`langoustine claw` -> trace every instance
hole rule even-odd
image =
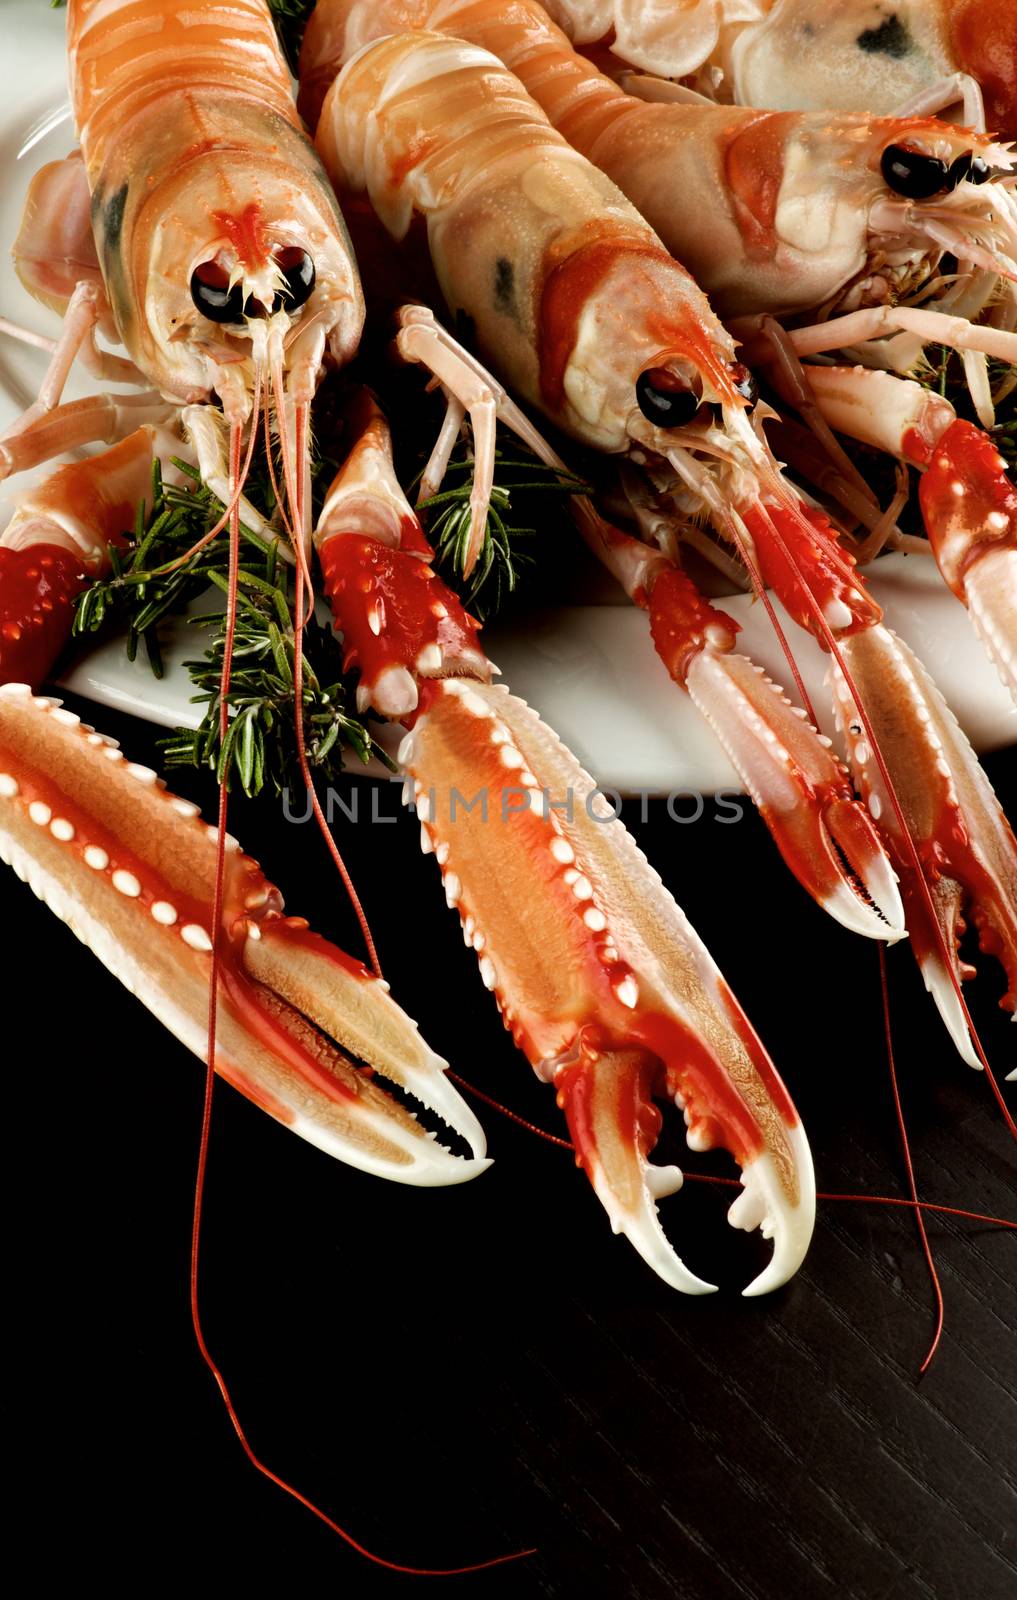
[[[818,512],[805,518],[773,502],[746,523],[755,537],[766,519],[777,544],[756,541],[763,569],[793,616],[830,654],[835,709],[855,781],[880,829],[898,874],[909,934],[926,984],[962,1057],[976,1068],[981,1065],[971,1040],[959,985],[971,972],[957,960],[957,944],[964,930],[962,911],[969,909],[984,951],[996,955],[1007,973],[1008,991],[1001,1004],[1012,1011],[1017,983],[1017,840],[967,738],[928,672],[907,645],[882,623],[881,614],[849,558],[830,539]]]
[[[890,941],[905,936],[905,920],[896,880],[870,816],[856,801],[847,771],[812,724],[755,662],[734,650],[740,625],[700,593],[686,572],[664,555],[605,523],[589,508],[580,504],[577,521],[596,526],[590,541],[601,545],[603,558],[634,600],[648,612],[655,649],[672,679],[685,690],[723,745],[790,870],[824,910],[854,933]]]
[[[411,777],[424,843],[441,864],[448,903],[455,907],[515,1041],[541,1076],[554,1084],[582,1165],[613,1223],[664,1281],[685,1292],[702,1293],[713,1287],[687,1268],[662,1230],[654,1201],[681,1187],[681,1169],[650,1164],[661,1120],[653,1097],[670,1098],[684,1110],[690,1148],[726,1147],[741,1165],[744,1190],[728,1212],[732,1226],[760,1230],[774,1242],[773,1257],[744,1293],[757,1295],[782,1285],[801,1264],[814,1222],[814,1177],[807,1142],[790,1098],[758,1038],[698,936],[590,778],[532,710],[501,687],[451,680],[426,686],[419,716],[399,755]]]
[[[298,919],[284,917],[282,896],[231,839],[226,849],[216,1053],[218,1072],[257,1104],[317,1147],[359,1169],[413,1185],[452,1184],[472,1178],[488,1165],[482,1128],[445,1076],[445,1063],[432,1052],[381,981]],[[105,964],[196,1056],[206,1058],[217,830],[203,824],[194,805],[171,795],[154,773],[125,759],[114,741],[92,730],[55,700],[35,696],[24,683],[0,686],[0,855]],[[435,1141],[410,1112],[354,1063],[359,1058],[437,1114],[471,1146],[472,1160],[456,1157]]]
[[[90,580],[109,570],[109,545],[122,542],[150,488],[158,429],[146,425],[99,456],[61,466],[38,485],[21,493],[12,519],[0,536],[0,681],[42,682],[70,637],[75,601]]]
[[[690,1147],[725,1146],[742,1165],[745,1191],[728,1213],[735,1226],[761,1229],[775,1241],[773,1259],[745,1292],[756,1294],[778,1287],[798,1269],[814,1222],[814,1178],[806,1139],[786,1089],[708,953],[619,820],[596,801],[593,781],[526,703],[489,683],[493,668],[480,648],[477,625],[431,567],[432,550],[393,473],[389,427],[370,398],[363,395],[350,413],[352,448],[329,491],[314,537],[348,661],[359,668],[364,699],[410,728],[400,750],[422,825],[421,843],[442,866],[447,902],[458,909],[486,986],[494,991],[515,1041],[540,1074],[555,1083],[578,1154],[610,1218],[664,1281],[687,1293],[712,1288],[683,1264],[661,1228],[654,1201],[681,1186],[681,1172],[648,1162],[661,1121],[653,1095],[671,1097],[685,1109]]]
[[[365,390],[354,401],[346,418],[354,444],[329,490],[314,535],[325,583],[346,648],[345,667],[359,671],[357,695],[360,710],[372,706],[382,715],[399,719],[413,712],[418,704],[417,679],[453,673],[489,678],[493,668],[475,639],[480,627],[429,564],[434,553],[400,487],[392,463],[390,430],[384,416]]]
[[[1000,1004],[1012,1012],[1017,1002],[1017,845],[1011,827],[966,737],[936,685],[909,647],[887,627],[878,625],[841,641],[840,652],[893,776],[894,793],[917,856],[918,869],[864,726],[854,696],[838,666],[832,667],[835,707],[856,781],[880,825],[899,875],[911,942],[925,982],[961,1056],[976,1069],[982,1065],[973,1047],[958,985],[974,971],[958,959],[958,943],[965,929],[964,914],[969,913],[984,953],[995,955],[1006,971],[1008,989]]]
[[[44,681],[71,637],[75,603],[88,584],[111,571],[111,549],[123,548],[139,514],[152,500],[153,472],[157,466],[163,482],[179,486],[191,483],[173,463],[178,457],[196,465],[204,484],[227,503],[230,497],[221,429],[208,409],[194,405],[180,411],[187,437],[179,429],[145,423],[110,448],[81,460],[58,466],[38,483],[17,491],[12,517],[0,533],[0,681],[24,681],[37,686]],[[271,539],[277,537],[246,498],[240,495],[241,513],[247,526]]]

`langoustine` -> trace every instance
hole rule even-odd
[[[313,120],[329,74],[365,37],[405,25],[436,28],[491,50],[514,73],[564,137],[611,177],[696,280],[745,347],[744,358],[751,366],[774,360],[768,340],[757,335],[760,319],[779,317],[787,326],[783,339],[801,376],[785,396],[836,429],[925,470],[935,454],[961,482],[977,479],[964,505],[971,569],[989,548],[1013,552],[995,563],[997,582],[960,588],[975,599],[979,631],[1004,680],[1016,694],[1013,650],[1005,646],[1006,619],[1017,595],[1017,523],[998,520],[1008,481],[1002,464],[946,400],[911,382],[854,365],[800,367],[800,360],[847,348],[854,362],[905,372],[922,363],[929,340],[959,349],[979,419],[987,427],[994,421],[987,358],[1017,363],[1017,208],[1007,186],[1012,155],[988,137],[926,118],[774,115],[735,108],[644,103],[627,94],[575,51],[534,0],[515,0],[496,8],[487,0],[420,0],[373,8],[347,0],[322,0],[311,19],[302,51],[302,105]],[[933,551],[939,557],[944,521],[956,522],[951,498],[935,493],[935,475],[920,497]],[[936,276],[944,251],[955,255],[961,270],[940,282]],[[969,320],[997,296],[999,326]]]
[[[112,488],[125,473],[133,490],[155,435],[136,430],[185,423],[194,436],[202,472],[232,508],[242,494],[240,435],[262,405],[275,416],[286,464],[286,494],[292,502],[309,469],[297,447],[325,356],[344,365],[357,350],[365,312],[356,265],[335,197],[302,130],[269,14],[259,0],[246,0],[179,15],[155,0],[125,0],[115,6],[72,0],[67,17],[71,97],[82,150],[44,168],[34,178],[13,257],[27,290],[63,316],[61,332],[36,402],[0,438],[0,476],[7,477],[89,442],[107,443],[107,514],[124,505]],[[28,620],[37,609],[25,571],[34,548],[60,573],[66,590],[73,556],[93,566],[102,556],[67,537],[46,539],[46,516],[20,517],[5,542],[4,574],[26,611],[21,636],[38,657],[40,624]],[[66,377],[79,354],[94,376],[147,385],[130,395],[99,394],[61,404]],[[64,480],[63,500],[82,497],[94,513],[96,468],[91,486]],[[94,342],[97,331],[125,346],[127,358],[104,351]],[[20,675],[12,632],[4,654],[7,677]],[[217,416],[227,424],[228,444],[218,437]],[[8,625],[18,625],[8,601]]]
[[[60,387],[78,350],[101,371],[125,375],[92,341],[96,327],[116,326],[138,370],[154,384],[149,400],[159,414],[91,463],[62,469],[21,503],[8,546],[21,565],[12,603],[23,608],[21,643],[36,674],[65,626],[70,593],[52,619],[43,556],[98,566],[119,526],[131,526],[146,472],[168,449],[162,422],[185,422],[206,481],[220,484],[235,549],[245,467],[257,441],[263,400],[267,438],[272,411],[284,456],[285,518],[299,568],[295,662],[300,663],[300,607],[309,586],[305,542],[310,531],[307,457],[309,406],[325,355],[342,366],[354,350],[364,314],[355,265],[338,209],[300,135],[260,5],[172,18],[151,0],[129,2],[114,12],[153,25],[145,49],[122,54],[110,10],[85,3],[68,14],[85,159],[41,174],[37,196],[68,184],[79,198],[83,173],[94,193],[97,261],[79,240],[88,274],[73,287],[54,271],[30,226],[19,251],[26,279],[46,299],[67,290],[65,327],[38,405],[4,438],[5,470],[18,471],[68,444],[106,438],[121,423],[106,398],[60,407]],[[486,852],[526,890],[526,919],[560,925],[575,963],[561,971],[534,949],[535,971],[521,964],[520,1014],[541,1041],[538,1056],[570,1085],[570,1100],[596,1102],[585,1147],[590,1174],[613,1219],[668,1282],[695,1292],[710,1287],[685,1268],[660,1230],[653,1199],[680,1184],[680,1172],[649,1167],[652,1091],[682,1099],[694,1139],[725,1141],[743,1164],[746,1193],[731,1211],[736,1226],[764,1227],[776,1251],[750,1292],[773,1288],[797,1268],[811,1235],[814,1207],[811,1167],[800,1123],[772,1065],[709,957],[619,824],[571,846],[553,814],[543,824],[482,834],[463,872],[468,884],[493,877]],[[387,434],[374,413],[328,501],[318,543],[350,655],[358,658],[364,701],[415,722],[410,749],[431,786],[465,781],[461,759],[486,782],[498,730],[511,727],[533,762],[548,767],[547,785],[590,783],[558,742],[519,701],[496,694],[484,729],[470,745],[490,672],[464,611],[427,568],[428,546],[407,507],[391,540]],[[196,124],[168,125],[153,86],[167,45],[176,42],[177,88],[197,74],[203,85],[190,110],[210,117],[219,137],[193,141]],[[632,871],[656,897],[659,925],[644,927],[632,906],[613,906],[610,916],[584,900]],[[182,205],[181,185],[189,197],[190,230],[182,236],[157,223],[162,207]],[[233,48],[217,81],[218,47],[237,26],[248,32],[249,60]],[[228,461],[206,407],[214,389],[229,429]],[[227,927],[216,926],[225,980],[234,970]],[[481,969],[516,959],[492,938]],[[589,1087],[595,1059],[612,1089],[598,1098]],[[473,675],[472,701],[447,673]],[[343,595],[343,563],[352,559],[357,580]],[[584,864],[561,868],[566,847]],[[559,1039],[553,1064],[545,1044],[551,1033]]]
[[[801,505],[747,419],[745,397],[733,394],[734,350],[704,301],[696,319],[680,322],[676,308],[690,303],[694,290],[641,218],[604,193],[599,177],[561,156],[541,116],[481,50],[427,33],[365,48],[364,37],[387,32],[389,21],[379,9],[326,1],[332,43],[343,41],[352,58],[327,95],[316,138],[339,187],[366,187],[380,216],[401,237],[415,208],[426,216],[431,251],[449,308],[469,314],[479,342],[519,393],[575,437],[608,452],[643,450],[671,464],[687,503],[701,505],[833,657],[839,709],[858,782],[883,828],[904,886],[914,944],[921,968],[960,1052],[977,1066],[961,994],[956,946],[961,904],[970,900],[985,948],[1000,956],[1012,983],[1017,959],[1016,847],[1009,826],[945,703],[912,653],[882,626],[879,613],[819,513]],[[719,636],[716,614],[699,613],[688,632],[673,600],[654,624],[654,636],[678,678]],[[599,525],[590,534],[632,595],[652,607],[653,565],[642,546]],[[486,164],[465,166],[466,127],[476,136],[486,114],[492,131]],[[888,692],[862,705],[850,688],[872,673],[875,655]],[[541,157],[523,183],[516,182],[512,151],[525,146]],[[450,94],[441,95],[444,80],[463,95],[459,142],[452,146]],[[478,25],[478,35],[511,25],[504,11]],[[466,7],[437,7],[460,27]],[[491,170],[497,171],[499,205],[491,200]],[[506,243],[508,216],[515,217],[512,252]],[[401,76],[417,51],[411,80]],[[717,715],[734,721],[729,703]]]
[[[465,311],[477,327],[481,348],[493,352],[518,391],[577,435],[602,448],[624,449],[630,425],[648,445],[659,439],[651,420],[664,406],[711,415],[708,401],[729,420],[710,433],[722,458],[729,447],[736,479],[746,449],[744,496],[751,499],[758,444],[746,426],[748,377],[703,297],[621,195],[544,124],[507,74],[496,77],[478,56],[464,55],[461,78],[475,139],[473,161],[435,145],[436,183],[446,186],[434,208],[419,196],[430,192],[431,172],[410,170],[390,189],[380,167],[369,192],[382,217],[398,232],[407,225],[415,202],[427,213],[433,255],[449,306]],[[634,598],[648,610],[662,657],[721,733],[789,864],[819,903],[849,926],[878,938],[902,931],[894,888],[868,817],[852,801],[841,771],[816,734],[734,648],[736,626],[719,610],[703,603],[689,580],[664,556],[608,527],[586,503],[578,511],[587,538]],[[398,338],[401,353],[437,369],[451,392],[453,426],[466,403],[478,430],[477,481],[492,456],[494,407],[538,454],[558,460],[505,394],[425,313],[406,312]],[[569,397],[572,336],[580,314],[595,318],[582,297],[568,310],[569,296],[585,294],[582,272],[587,261],[595,274],[614,270],[615,286],[634,312],[625,359],[648,367],[626,392],[627,369],[620,368],[606,391],[602,427],[585,412],[584,383],[594,392],[604,376],[575,362],[575,405]],[[461,62],[453,49],[426,43],[436,90],[424,110],[410,97],[404,109],[394,94],[391,125],[369,73],[353,83],[356,113],[387,139],[394,168],[420,114],[437,118],[440,93]],[[363,125],[338,107],[334,127],[323,115],[318,138],[332,169],[363,173],[362,156],[339,148],[345,118],[355,139]],[[498,208],[477,195],[478,158],[488,149],[485,122],[493,97],[499,97],[494,137],[501,159]],[[557,252],[566,266],[548,281],[542,355],[528,307]],[[518,174],[537,151],[548,204],[526,193]],[[484,286],[500,271],[511,289],[487,301]],[[855,872],[885,915],[874,915],[854,884]],[[653,359],[664,338],[673,343],[674,358]],[[849,857],[852,871],[845,871],[837,847]],[[653,392],[654,371],[665,389]]]

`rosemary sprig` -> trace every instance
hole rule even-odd
[[[166,569],[200,540],[222,514],[223,504],[202,483],[194,467],[174,457],[172,465],[189,480],[187,489],[164,482],[158,460],[153,465],[150,511],[140,505],[133,535],[124,547],[110,546],[111,576],[98,580],[79,597],[72,632],[78,636],[99,631],[105,625],[115,623],[126,630],[128,659],[135,659],[140,642],[144,642],[155,676],[163,676],[158,626],[169,614],[179,614],[228,567],[229,542],[226,531],[181,565]],[[241,523],[241,537],[246,550],[245,578],[273,584],[278,560],[276,541],[266,541]]]
[[[436,565],[448,582],[458,589],[463,599],[482,619],[496,613],[516,588],[524,571],[535,567],[537,558],[525,543],[551,534],[550,516],[560,512],[562,497],[590,491],[582,480],[547,467],[514,441],[521,455],[514,457],[495,451],[496,482],[492,490],[486,525],[477,563],[469,579],[463,577],[470,518],[470,500],[474,463],[465,444],[460,443],[452,454],[440,492],[421,503],[429,536],[436,549]]]
[[[229,699],[230,723],[225,741],[220,740],[220,683],[225,633],[225,611],[195,618],[195,625],[212,630],[207,655],[185,664],[207,710],[198,730],[180,729],[164,743],[168,764],[207,767],[219,780],[235,774],[246,794],[256,794],[267,784],[276,791],[302,783],[296,749],[293,711],[295,639],[292,612],[293,573],[280,558],[277,540],[266,540],[241,524],[242,541],[234,661]],[[150,511],[141,510],[131,540],[122,548],[111,547],[112,573],[91,586],[79,599],[73,631],[80,635],[114,624],[127,631],[127,649],[133,660],[142,641],[156,677],[163,675],[159,625],[213,585],[226,593],[229,545],[226,531],[172,571],[166,569],[197,542],[221,516],[223,507],[190,466],[174,458],[173,465],[187,477],[188,488],[165,484],[157,463],[154,469]],[[330,628],[311,621],[305,629],[303,655],[305,740],[310,767],[328,782],[341,772],[345,748],[365,763],[372,754],[391,766],[362,719],[347,709],[353,696],[342,671],[342,649]]]
[[[238,605],[226,738],[220,738],[220,686],[225,637],[225,610],[191,619],[210,633],[205,656],[185,663],[205,711],[198,730],[179,729],[163,744],[168,766],[192,765],[208,769],[219,780],[235,777],[247,795],[301,784],[294,725],[293,571],[280,556],[280,541],[260,535],[242,523]],[[79,597],[73,631],[78,637],[112,626],[125,631],[131,660],[143,644],[155,676],[163,675],[160,626],[213,586],[226,593],[230,537],[225,529],[197,553],[188,554],[221,517],[224,507],[188,463],[171,458],[184,484],[170,484],[155,463],[148,509],[141,505],[132,535],[110,549],[111,571]],[[442,489],[422,509],[435,513],[429,528],[446,576],[476,610],[481,599],[489,613],[516,587],[520,571],[535,563],[519,542],[534,538],[550,504],[587,486],[543,466],[525,452],[495,455],[498,474],[478,564],[468,583],[461,582],[473,467],[464,442],[458,446]],[[342,671],[342,649],[331,628],[311,620],[305,628],[303,658],[303,719],[307,756],[313,771],[329,782],[341,771],[346,749],[364,763],[373,755],[392,767],[363,718],[353,712],[351,686]],[[249,476],[244,492],[268,515],[274,507],[266,468]],[[318,455],[314,464],[315,489],[323,492],[335,464]],[[526,523],[515,514],[516,499],[536,514]]]
[[[205,657],[186,663],[194,684],[202,691],[192,699],[207,706],[198,730],[180,730],[162,743],[168,766],[192,765],[209,769],[219,782],[236,776],[246,795],[257,795],[267,784],[277,795],[286,787],[301,784],[293,717],[295,637],[288,599],[282,589],[244,588],[239,593],[229,700],[230,718],[226,740],[220,740],[221,677],[226,628],[225,612],[196,620],[213,631]],[[348,685],[342,674],[341,648],[331,628],[312,619],[304,629],[302,706],[305,749],[312,772],[329,782],[343,769],[343,752],[348,747],[365,765],[373,754],[394,772],[395,765],[376,742],[363,721],[346,710]]]

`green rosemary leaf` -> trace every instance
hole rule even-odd
[[[475,566],[468,580],[463,576],[469,535],[471,493],[474,463],[463,442],[456,446],[441,489],[418,507],[427,520],[428,533],[436,551],[436,565],[444,577],[458,589],[464,601],[483,619],[492,616],[519,585],[521,569],[535,566],[534,558],[519,547],[539,531],[551,540],[562,530],[555,514],[564,497],[590,490],[581,479],[545,466],[513,440],[513,452],[510,456],[496,449],[495,470],[498,480],[492,489],[486,526]]]
[[[160,641],[156,629],[147,629],[143,635],[147,654],[153,674],[157,679],[161,680],[165,674]]]
[[[240,725],[240,733],[237,743],[237,762],[240,781],[246,793],[252,794],[255,777],[256,762],[256,746],[257,742],[255,726],[250,707],[236,720]]]
[[[269,621],[267,632],[270,651],[275,662],[278,679],[282,682],[292,686],[292,662],[290,654],[287,650],[279,626],[273,621]]]

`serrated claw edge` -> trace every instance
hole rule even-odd
[[[232,839],[227,841],[216,1064],[223,1076],[293,1131],[350,1165],[410,1184],[462,1183],[488,1166],[480,1124],[445,1076],[445,1063],[431,1051],[381,981],[298,919],[283,917],[281,895]],[[194,1053],[205,1059],[216,837],[193,805],[172,795],[152,770],[128,761],[114,743],[23,684],[0,686],[0,854],[94,953]],[[401,1102],[387,1093],[356,1063],[361,1060],[433,1110],[471,1146],[472,1160],[444,1150]]]

